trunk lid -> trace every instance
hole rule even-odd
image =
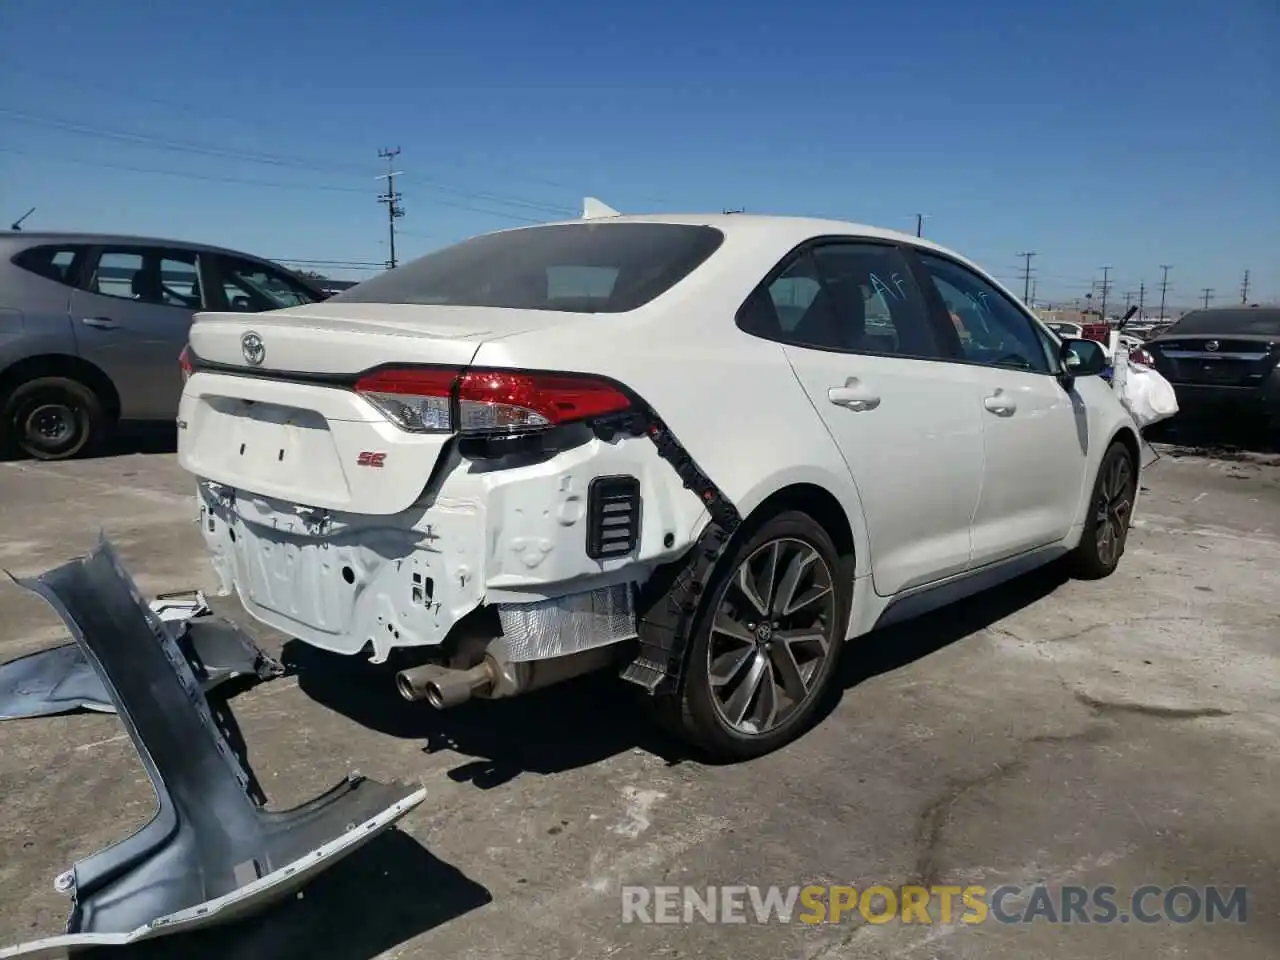
[[[574,316],[543,311],[390,304],[336,303],[324,302],[260,314],[232,313],[197,313],[190,332],[191,350],[202,360],[220,365],[251,368],[263,372],[294,372],[312,374],[353,374],[387,362],[467,364],[484,341],[550,326]],[[243,338],[251,333],[259,334],[264,354],[259,364],[251,364],[245,356]]]
[[[1259,388],[1280,358],[1280,354],[1270,341],[1278,338],[1220,335],[1197,335],[1187,334],[1149,341],[1144,345],[1156,362],[1157,370],[1171,382],[1200,385],[1246,387]]]
[[[244,494],[257,494],[306,507],[374,515],[392,515],[408,509],[419,499],[451,435],[447,433],[415,433],[400,429],[352,388],[358,373],[386,364],[438,364],[461,368],[469,365],[483,342],[583,318],[574,314],[482,308],[324,302],[265,314],[199,313],[191,329],[190,342],[196,369],[187,382],[179,409],[179,463],[189,472]]]

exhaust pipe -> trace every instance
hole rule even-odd
[[[396,676],[396,687],[406,700],[413,701],[425,700],[436,709],[444,709],[458,705],[485,691],[493,685],[494,676],[488,659],[466,670],[456,669],[434,664],[423,665],[398,672]]]

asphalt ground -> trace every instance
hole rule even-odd
[[[269,958],[785,958],[1276,957],[1280,926],[1280,457],[1165,448],[1144,475],[1145,493],[1120,570],[1104,582],[1072,582],[1051,569],[851,646],[839,695],[818,727],[788,749],[748,764],[713,768],[693,761],[655,731],[618,681],[598,676],[508,702],[470,704],[444,714],[399,700],[386,673],[360,661],[312,652],[249,621],[232,599],[217,604],[292,665],[293,675],[250,689],[232,701],[256,771],[275,808],[302,802],[356,769],[376,779],[421,781],[429,798],[393,831],[320,878],[299,897],[255,919],[205,936],[171,938],[133,955]],[[130,833],[153,815],[153,795],[132,747],[115,716],[83,714],[0,724],[0,945],[62,932],[68,904],[51,883],[71,863]],[[87,551],[104,529],[145,593],[214,586],[193,516],[192,484],[163,445],[146,441],[108,457],[64,464],[0,463],[0,568],[33,575]],[[1000,912],[1016,919],[1042,882],[1061,905],[1062,887],[1114,887],[1118,913],[1111,922],[1009,922],[944,920],[936,896],[914,922],[874,922],[884,900],[826,923],[757,921],[747,893],[746,923],[710,923],[654,887],[806,886],[948,886],[1019,887]],[[50,607],[7,581],[0,583],[0,662],[62,641],[66,634]],[[1245,888],[1245,916],[1178,922],[1164,915],[1166,889]],[[650,922],[624,922],[624,897],[648,897]],[[1129,917],[1130,895],[1147,884],[1146,917]],[[1192,915],[1185,890],[1172,913]]]

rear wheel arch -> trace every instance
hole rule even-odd
[[[857,489],[847,472],[836,473],[829,467],[793,467],[777,473],[753,487],[746,495],[733,497],[735,504],[746,525],[754,526],[788,509],[806,512],[827,529],[841,554],[853,555],[858,576],[867,573],[871,559],[865,519]]]
[[[12,364],[0,372],[0,403],[17,387],[31,380],[43,377],[61,377],[78,381],[93,391],[101,401],[105,413],[112,422],[118,419],[121,410],[119,394],[110,378],[97,366],[82,358],[67,354],[41,354],[24,358]]]
[[[1139,440],[1134,430],[1127,426],[1121,426],[1112,436],[1109,440],[1106,448],[1117,442],[1123,443],[1126,449],[1131,456],[1135,473],[1139,470],[1141,461],[1141,450]]]
[[[859,553],[855,539],[854,530],[845,508],[837,497],[822,486],[808,482],[796,482],[783,487],[766,497],[746,516],[744,526],[754,529],[771,518],[785,512],[794,510],[807,514],[826,530],[837,550],[843,556],[856,557]]]

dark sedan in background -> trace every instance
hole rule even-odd
[[[1255,419],[1274,433],[1280,433],[1280,307],[1239,306],[1197,310],[1187,313],[1163,333],[1141,345],[1147,357],[1135,355],[1135,359],[1148,360],[1175,388],[1181,409],[1190,415],[1218,412]]]

